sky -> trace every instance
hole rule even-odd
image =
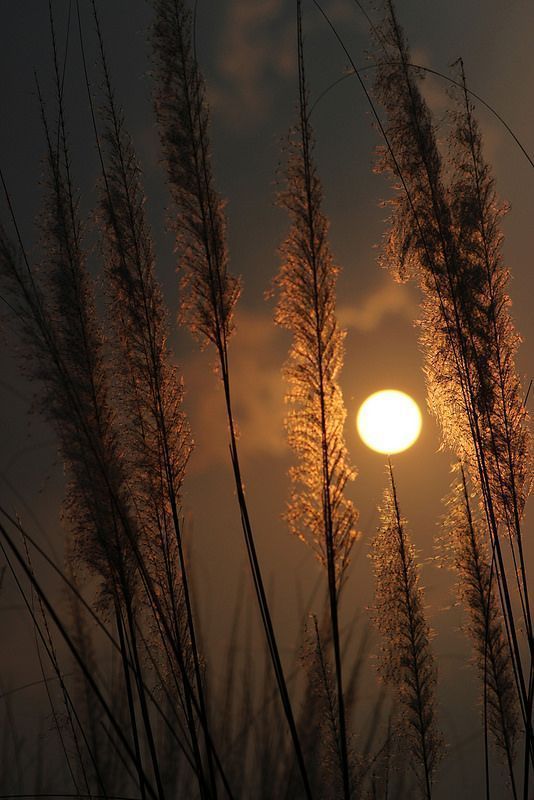
[[[226,199],[231,268],[244,282],[229,355],[246,490],[284,654],[291,653],[298,627],[300,596],[307,598],[321,576],[311,550],[289,535],[282,517],[287,496],[287,471],[293,461],[284,436],[284,385],[280,376],[290,338],[272,323],[274,300],[267,296],[279,265],[277,250],[287,230],[287,221],[275,202],[283,139],[295,118],[297,87],[293,2],[283,0],[199,0],[197,21],[198,57],[206,76],[211,111],[214,166],[219,190]],[[422,562],[422,577],[440,663],[440,695],[444,729],[457,756],[438,797],[461,779],[476,790],[480,771],[468,771],[469,762],[482,756],[473,740],[478,724],[474,703],[475,681],[466,664],[468,649],[459,630],[463,618],[454,603],[451,578],[435,567],[433,543],[449,483],[450,454],[440,450],[438,430],[426,411],[422,359],[413,322],[417,317],[418,295],[413,286],[398,286],[376,264],[387,211],[380,202],[391,195],[387,181],[373,173],[374,151],[380,140],[357,80],[349,77],[325,93],[312,113],[333,253],[341,269],[338,285],[338,317],[347,332],[342,384],[347,410],[346,436],[350,459],[359,473],[349,492],[360,513],[358,543],[343,600],[343,625],[357,617],[360,633],[367,624],[373,594],[368,546],[378,521],[377,506],[386,482],[384,458],[368,450],[357,437],[354,420],[360,403],[375,390],[394,387],[408,392],[422,405],[423,433],[414,448],[394,459],[400,502]],[[214,653],[222,653],[235,592],[247,569],[231,479],[222,394],[210,349],[200,352],[187,332],[174,324],[179,292],[172,238],[165,226],[167,195],[151,103],[151,81],[147,33],[152,9],[142,0],[99,3],[112,77],[143,167],[148,213],[156,237],[157,269],[169,308],[172,346],[184,377],[185,401],[195,445],[184,487],[183,509],[201,605],[204,632]],[[462,55],[470,87],[500,113],[529,152],[534,154],[533,60],[531,50],[534,6],[525,0],[450,3],[398,0],[397,9],[416,63],[442,71]],[[26,243],[33,245],[44,149],[34,82],[35,69],[48,100],[52,103],[52,73],[47,4],[42,0],[0,3],[0,161]],[[16,343],[0,328],[0,498],[60,557],[62,546],[60,515],[63,475],[52,431],[31,411],[35,388],[18,375]],[[511,270],[512,317],[524,339],[517,361],[526,386],[534,373],[533,254],[534,171],[500,122],[477,104],[487,158],[493,163],[499,196],[511,205],[504,223],[504,257]],[[94,205],[98,166],[81,68],[77,27],[72,24],[65,96],[74,172],[88,218]],[[347,70],[346,59],[311,0],[303,3],[306,62],[312,103]],[[0,663],[1,682],[12,688],[36,677],[36,659],[27,658],[32,641],[14,590],[7,580],[0,601],[0,632],[8,645]],[[352,0],[325,0],[324,5],[359,67],[367,67],[370,42],[367,21]],[[439,121],[438,134],[445,136],[446,84],[435,77],[424,80],[425,93]],[[87,3],[82,2],[85,35],[95,84],[95,44]],[[67,0],[53,0],[61,53],[65,42]],[[34,709],[25,694],[18,694],[21,727],[30,726]],[[90,229],[91,265],[100,292],[99,255]],[[364,695],[377,684],[371,665],[377,642],[371,645]],[[245,588],[246,603],[255,603],[249,585]]]

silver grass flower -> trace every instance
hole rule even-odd
[[[340,585],[356,535],[357,512],[345,493],[348,481],[355,479],[356,471],[349,465],[343,430],[346,413],[338,377],[343,363],[343,341],[345,336],[336,319],[336,283],[339,269],[334,263],[328,241],[328,222],[321,209],[322,189],[313,158],[313,137],[304,101],[300,123],[291,131],[284,189],[279,196],[279,205],[288,212],[291,223],[290,231],[280,250],[282,262],[275,284],[279,294],[274,321],[290,331],[293,339],[285,371],[288,387],[286,401],[290,408],[286,421],[288,440],[300,460],[290,471],[293,490],[287,514],[291,530],[304,541],[310,543],[324,566],[328,567],[330,559],[335,565],[336,586]]]
[[[484,528],[476,518],[472,507],[464,471],[460,467],[460,474],[455,480],[448,501],[448,512],[443,523],[443,535],[440,542],[444,561],[457,575],[457,590],[459,598],[468,613],[467,631],[473,643],[474,657],[485,695],[485,711],[488,727],[492,734],[496,746],[506,762],[511,780],[513,781],[513,765],[519,730],[519,715],[517,693],[501,609],[496,592],[495,566],[492,562],[486,545]]]
[[[452,179],[445,175],[429,110],[423,98],[410,63],[409,51],[390,0],[380,39],[385,56],[379,58],[377,93],[386,110],[388,144],[381,167],[395,176],[399,192],[393,201],[392,227],[386,241],[383,261],[400,279],[415,278],[422,291],[421,339],[424,352],[429,404],[443,430],[443,438],[468,469],[486,518],[488,536],[495,554],[496,576],[499,586],[527,738],[532,742],[531,702],[532,693],[519,643],[519,632],[511,596],[512,584],[516,584],[532,660],[533,632],[521,532],[521,516],[531,482],[531,457],[526,415],[514,362],[518,338],[510,319],[506,291],[507,273],[502,264],[500,222],[502,212],[496,200],[491,174],[482,157],[480,135],[464,90],[464,105],[455,117]],[[506,565],[501,544],[500,524],[506,526],[513,564]]]
[[[318,786],[319,796],[325,800],[332,800],[343,796],[343,787],[339,766],[341,759],[339,729],[339,717],[336,688],[336,677],[327,652],[329,648],[328,619],[324,620],[321,634],[317,618],[313,617],[306,629],[305,639],[300,658],[307,679],[305,707],[303,713],[303,724],[310,726],[313,732],[310,738],[315,776],[314,783]]]
[[[239,281],[229,273],[223,204],[214,187],[209,139],[209,117],[204,83],[197,63],[194,45],[191,13],[182,0],[154,0],[156,15],[153,31],[153,47],[157,85],[155,101],[157,119],[173,205],[171,223],[176,233],[176,242],[182,273],[180,317],[200,339],[202,343],[212,342],[216,347],[221,378],[223,382],[230,440],[230,452],[244,537],[268,646],[306,795],[311,800],[311,793],[269,608],[244,490],[238,451],[236,428],[233,414],[228,359],[228,340],[233,328],[233,313],[240,289]]]
[[[442,755],[443,745],[436,719],[436,667],[430,644],[430,629],[425,617],[423,589],[420,585],[415,550],[406,530],[406,524],[400,515],[393,475],[390,469],[391,488],[385,490],[381,513],[381,526],[373,541],[371,554],[375,578],[375,623],[383,639],[379,665],[381,676],[394,688],[398,698],[400,719],[406,751],[417,779],[422,796],[430,800],[434,774]]]
[[[379,169],[395,174],[398,193],[392,201],[391,227],[385,242],[382,261],[399,279],[415,278],[422,290],[421,340],[424,348],[429,404],[441,425],[444,440],[464,463],[496,523],[504,521],[510,534],[520,535],[520,520],[531,482],[531,459],[527,419],[514,360],[519,339],[509,314],[510,302],[505,290],[509,274],[502,264],[500,223],[504,209],[498,204],[489,167],[483,159],[480,132],[466,95],[454,115],[451,154],[453,173],[449,185],[438,149],[430,112],[421,94],[402,31],[397,22],[392,4],[388,3],[388,15],[382,27],[381,43],[386,52],[379,62],[376,90],[388,116],[387,134],[392,150],[384,149]]]
[[[157,84],[156,113],[173,206],[170,222],[176,234],[176,245],[182,277],[180,299],[182,320],[203,340],[210,340],[222,353],[233,328],[233,312],[240,290],[239,281],[229,273],[226,239],[226,224],[222,201],[214,188],[209,141],[209,115],[204,82],[196,60],[192,36],[192,15],[182,0],[154,0],[156,18],[153,30],[153,44]]]
[[[168,332],[164,302],[156,277],[152,237],[145,216],[141,172],[131,139],[126,129],[123,114],[114,99],[97,11],[93,3],[93,11],[99,42],[104,81],[105,152],[100,148],[102,163],[100,218],[103,230],[105,264],[109,299],[117,348],[115,355],[116,394],[123,407],[121,430],[133,498],[141,525],[140,554],[149,577],[152,637],[160,645],[162,637],[168,641],[159,651],[168,691],[178,695],[186,718],[200,781],[204,781],[202,761],[197,739],[195,710],[199,712],[204,732],[208,736],[201,659],[198,651],[182,532],[180,497],[181,486],[192,445],[188,426],[182,409],[183,389],[167,343]],[[215,782],[211,751],[212,743],[208,738],[208,761],[212,786]]]
[[[69,481],[66,502],[66,512],[73,529],[75,555],[101,580],[101,599],[105,606],[121,600],[133,601],[135,587],[133,550],[137,540],[137,529],[130,515],[124,468],[116,431],[114,415],[109,399],[102,353],[102,336],[97,323],[90,280],[86,270],[76,201],[72,189],[66,148],[61,155],[52,145],[48,133],[46,200],[40,223],[43,251],[37,279],[21,247],[12,245],[4,229],[0,229],[0,269],[4,287],[12,301],[30,376],[40,381],[43,390],[38,406],[57,431]]]
[[[339,592],[352,547],[356,538],[355,524],[357,516],[353,504],[345,495],[347,482],[355,477],[355,472],[349,465],[343,430],[346,412],[338,379],[342,365],[344,334],[337,322],[335,311],[335,291],[338,269],[334,264],[327,239],[328,223],[321,210],[322,190],[313,158],[313,137],[308,117],[300,7],[297,2],[297,34],[299,77],[299,122],[290,134],[284,190],[279,194],[279,203],[288,213],[291,224],[289,234],[281,248],[282,265],[274,284],[280,292],[274,320],[291,332],[293,340],[285,370],[288,386],[286,398],[291,408],[286,419],[288,441],[298,456],[298,464],[291,469],[292,492],[287,514],[290,530],[312,546],[327,571],[331,627],[336,676],[337,752],[344,796],[348,800],[351,792],[342,675],[342,664],[338,616]]]
[[[183,388],[167,344],[167,324],[162,294],[156,278],[152,239],[145,217],[139,165],[121,113],[116,107],[108,85],[105,110],[106,124],[106,169],[101,185],[100,219],[103,227],[105,270],[110,308],[117,347],[114,357],[115,395],[121,406],[120,430],[129,479],[142,532],[140,547],[153,583],[168,619],[176,621],[178,610],[175,606],[181,592],[181,568],[178,546],[182,544],[179,517],[180,490],[192,444],[182,406]]]
[[[491,170],[483,155],[480,128],[473,114],[474,109],[468,99],[463,68],[460,75],[465,91],[456,93],[456,111],[452,114],[451,161],[454,170],[449,191],[453,222],[466,273],[463,282],[469,290],[469,315],[474,367],[480,386],[478,409],[483,450],[486,456],[490,490],[494,498],[498,520],[504,522],[509,532],[520,538],[520,522],[532,482],[532,452],[528,417],[523,401],[523,392],[515,364],[516,349],[521,340],[514,326],[510,313],[511,302],[506,290],[510,272],[503,264],[501,220],[506,209],[498,200]],[[472,466],[469,472],[476,477],[477,470]]]

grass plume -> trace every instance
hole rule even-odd
[[[492,177],[482,158],[480,135],[464,90],[464,106],[455,114],[453,176],[445,167],[438,149],[432,117],[410,65],[409,51],[392,2],[388,0],[380,37],[383,55],[379,57],[376,92],[388,116],[387,134],[391,147],[386,150],[380,167],[396,177],[398,190],[392,204],[391,226],[385,241],[383,261],[399,279],[414,278],[422,289],[421,340],[424,352],[429,404],[442,429],[444,440],[467,465],[485,512],[489,540],[495,553],[496,575],[505,613],[507,634],[520,696],[528,749],[532,749],[532,679],[532,628],[520,526],[522,510],[530,483],[530,460],[526,416],[513,360],[518,339],[510,319],[505,289],[507,274],[502,264],[500,223],[501,211],[496,200]],[[529,646],[528,666],[520,652],[518,626],[511,599],[511,585],[517,584]],[[505,522],[513,560],[512,569],[507,569],[501,543],[500,522]]]
[[[474,516],[464,471],[461,466],[448,500],[448,512],[443,524],[442,547],[445,561],[457,575],[458,580],[457,587],[458,595],[468,614],[467,631],[473,643],[475,663],[482,683],[484,702],[484,717],[496,745],[506,763],[514,797],[517,797],[514,779],[513,765],[519,733],[519,712],[514,675],[495,583],[494,567],[485,542],[484,528]]]
[[[321,209],[322,189],[313,157],[313,135],[310,125],[303,53],[301,6],[297,2],[297,34],[299,81],[299,120],[290,137],[284,189],[279,196],[279,203],[288,213],[291,223],[290,231],[281,248],[282,265],[275,283],[280,293],[274,320],[292,333],[293,340],[285,371],[289,387],[286,397],[290,407],[286,422],[289,443],[298,456],[298,465],[290,469],[293,489],[287,515],[291,531],[303,540],[311,543],[327,572],[337,695],[336,710],[338,721],[335,732],[345,799],[351,795],[344,702],[338,615],[339,590],[355,538],[356,511],[345,495],[346,484],[355,477],[355,472],[349,465],[343,430],[346,414],[338,378],[342,366],[344,334],[337,322],[335,311],[335,289],[338,270],[333,261],[327,237],[328,223]]]
[[[222,201],[215,190],[211,164],[209,136],[209,116],[204,84],[195,53],[191,12],[182,0],[155,0],[156,15],[153,30],[153,48],[157,86],[155,104],[170,193],[173,201],[172,227],[175,232],[182,273],[181,296],[181,318],[203,342],[209,341],[215,345],[224,390],[230,441],[230,451],[244,537],[263,624],[282,702],[307,797],[312,797],[271,617],[243,486],[232,402],[228,356],[228,340],[233,328],[233,312],[239,293],[239,281],[229,273],[227,266],[228,257]]]
[[[436,684],[436,667],[430,644],[430,630],[424,614],[423,590],[420,584],[414,546],[409,540],[405,521],[401,518],[391,464],[389,470],[390,488],[386,489],[381,510],[382,524],[373,541],[371,554],[375,577],[375,618],[377,627],[383,638],[383,646],[380,656],[380,671],[385,681],[393,686],[398,696],[401,723],[409,760],[415,771],[422,797],[431,800],[434,774],[442,754],[442,738],[437,727],[435,690]]]

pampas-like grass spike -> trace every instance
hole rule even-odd
[[[504,522],[510,533],[520,537],[520,520],[531,483],[531,457],[528,424],[514,358],[519,339],[509,314],[510,301],[506,293],[507,272],[502,263],[500,224],[504,209],[498,204],[490,170],[483,158],[481,136],[465,90],[453,119],[451,162],[454,169],[451,184],[447,186],[430,113],[411,70],[409,52],[390,1],[382,32],[387,55],[379,64],[376,91],[388,114],[391,151],[387,150],[379,167],[396,175],[401,181],[398,194],[392,201],[391,227],[385,243],[382,261],[399,278],[415,277],[423,292],[421,338],[424,349],[429,403],[441,426],[445,441],[467,467],[496,522]]]
[[[289,386],[285,401],[291,406],[286,422],[289,442],[299,458],[299,464],[290,471],[294,489],[289,506],[288,515],[291,530],[302,539],[311,543],[325,568],[331,558],[335,564],[336,583],[339,587],[356,535],[355,526],[357,515],[352,502],[345,497],[346,484],[355,477],[355,470],[349,465],[343,430],[346,412],[338,379],[342,366],[344,333],[338,324],[335,311],[335,290],[338,270],[333,261],[327,237],[328,222],[321,210],[322,189],[313,158],[313,140],[303,86],[303,100],[300,123],[291,131],[286,176],[286,187],[279,197],[279,203],[287,211],[291,221],[290,233],[281,248],[282,264],[275,283],[280,292],[274,320],[292,333],[293,340],[285,372]]]
[[[134,598],[135,570],[128,543],[137,536],[135,525],[129,517],[123,464],[117,439],[113,412],[108,397],[102,351],[102,337],[97,324],[90,281],[86,271],[76,201],[72,193],[66,145],[61,155],[52,145],[47,127],[47,199],[40,221],[43,249],[38,282],[21,248],[12,245],[4,229],[1,230],[1,264],[2,280],[14,308],[30,376],[40,381],[42,388],[39,407],[58,433],[62,453],[69,475],[66,511],[74,532],[76,555],[100,578],[103,603],[108,606],[112,597]]]
[[[316,780],[320,795],[325,800],[332,800],[343,796],[343,788],[339,766],[341,758],[339,732],[339,717],[336,694],[336,678],[327,655],[328,634],[327,619],[323,626],[325,633],[321,634],[317,618],[314,616],[306,630],[306,636],[301,655],[301,662],[306,672],[307,678],[306,704],[305,715],[307,724],[313,727],[313,736],[309,736],[313,742],[315,749],[313,753]]]
[[[208,130],[208,110],[203,79],[197,63],[194,45],[191,13],[182,0],[155,0],[156,18],[153,30],[153,46],[157,84],[156,111],[170,190],[173,202],[173,225],[182,268],[181,317],[202,342],[212,342],[217,350],[220,375],[223,383],[230,439],[230,452],[243,531],[255,588],[281,699],[289,726],[307,799],[311,800],[311,792],[270,613],[243,485],[232,404],[228,358],[228,340],[233,328],[233,313],[240,289],[239,281],[229,273],[223,204],[215,190],[211,166]]]
[[[227,265],[226,225],[222,201],[214,188],[209,145],[209,116],[204,82],[197,63],[192,34],[192,15],[182,0],[155,0],[156,16],[153,32],[156,77],[158,86],[155,103],[164,158],[166,162],[169,186],[174,206],[171,224],[176,233],[176,242],[182,273],[181,296],[181,317],[200,338],[213,342],[219,350],[224,349],[233,327],[233,310],[240,291],[239,281],[228,272]]]
[[[156,277],[152,238],[145,218],[143,193],[138,162],[120,110],[116,107],[104,60],[105,83],[106,163],[101,188],[100,216],[104,237],[104,254],[108,293],[117,349],[115,356],[115,389],[121,404],[121,439],[128,466],[129,484],[134,493],[136,509],[142,524],[141,550],[152,579],[169,620],[176,618],[182,575],[177,547],[181,542],[179,498],[186,465],[192,446],[188,427],[182,408],[183,388],[167,344],[167,328],[165,308]]]
[[[275,321],[292,332],[293,341],[285,371],[289,384],[286,400],[291,406],[286,422],[289,442],[298,456],[298,464],[290,471],[293,488],[287,516],[292,532],[311,543],[327,571],[337,690],[338,747],[345,799],[351,795],[343,692],[341,653],[338,625],[338,594],[355,538],[356,513],[352,502],[345,497],[346,483],[356,475],[349,465],[343,430],[346,414],[338,378],[342,366],[344,333],[338,325],[335,312],[335,289],[338,270],[334,265],[327,238],[328,223],[321,210],[322,190],[313,158],[313,137],[308,116],[300,7],[297,2],[299,89],[299,122],[290,135],[285,190],[280,194],[279,203],[287,211],[291,221],[290,232],[281,249],[282,263],[276,282],[280,294],[275,314]]]
[[[104,249],[108,290],[118,349],[115,355],[118,396],[123,406],[122,436],[136,508],[142,524],[140,551],[150,578],[151,590],[159,600],[152,626],[157,651],[162,635],[171,640],[165,648],[167,680],[172,685],[180,675],[184,710],[201,783],[204,779],[192,699],[196,683],[196,706],[207,741],[208,762],[212,787],[215,783],[204,693],[201,659],[198,649],[180,517],[180,490],[192,444],[188,426],[182,408],[183,388],[167,344],[167,321],[162,295],[156,278],[152,237],[145,216],[141,173],[131,139],[126,129],[123,116],[114,99],[97,11],[93,2],[93,10],[99,41],[104,80],[104,109],[106,150],[103,154],[100,213],[104,236]]]
[[[102,352],[102,336],[99,330],[89,278],[86,270],[76,205],[72,192],[66,157],[63,172],[61,168],[61,154],[56,152],[49,142],[48,161],[50,179],[49,196],[41,222],[44,246],[47,251],[41,266],[52,311],[53,332],[62,361],[54,370],[59,382],[53,397],[46,397],[47,408],[51,409],[59,429],[64,457],[72,475],[67,502],[68,515],[77,535],[76,549],[86,563],[104,577],[103,588],[110,596],[118,590],[130,603],[133,599],[135,564],[132,551],[138,536],[138,530],[129,513],[124,468],[117,437],[115,416],[110,405]]]
[[[383,638],[380,662],[380,671],[385,681],[393,686],[398,696],[405,745],[419,784],[422,796],[430,800],[434,773],[442,754],[442,739],[437,727],[435,706],[436,668],[430,645],[430,630],[424,614],[423,590],[420,585],[414,547],[409,538],[399,510],[393,474],[390,466],[391,488],[386,489],[381,510],[382,525],[373,541],[371,554],[376,582],[375,595],[375,618],[377,627]]]
[[[442,428],[443,439],[467,467],[485,513],[489,537],[495,553],[496,573],[504,606],[509,644],[512,651],[527,737],[532,741],[531,702],[527,670],[524,666],[511,596],[512,582],[518,585],[521,611],[532,655],[533,633],[521,533],[521,516],[532,478],[526,415],[513,359],[518,339],[511,323],[505,289],[507,274],[501,262],[500,216],[491,175],[481,156],[481,138],[464,91],[464,107],[457,113],[454,131],[454,176],[447,188],[430,112],[412,72],[406,40],[396,18],[392,0],[387,0],[387,15],[382,27],[381,42],[387,54],[379,61],[377,93],[387,111],[389,144],[381,166],[396,177],[400,191],[393,201],[392,226],[385,245],[383,262],[400,278],[414,277],[422,291],[421,338],[425,359],[429,405]],[[507,568],[501,545],[500,522],[506,526],[514,564]]]
[[[460,467],[460,477],[455,480],[448,502],[449,509],[443,525],[444,533],[441,541],[445,561],[458,576],[458,595],[467,611],[469,618],[467,629],[473,643],[476,663],[486,697],[488,726],[497,747],[506,761],[512,784],[514,780],[513,767],[515,748],[519,731],[519,712],[512,663],[504,629],[504,623],[496,591],[496,579],[494,566],[491,562],[485,542],[483,530],[473,514],[464,470]]]
[[[490,167],[483,157],[481,132],[468,99],[464,73],[462,64],[460,78],[465,91],[456,93],[456,111],[452,116],[451,157],[454,173],[450,188],[450,203],[459,248],[464,263],[465,277],[461,284],[469,289],[469,317],[474,366],[473,371],[480,385],[478,409],[481,420],[482,449],[486,457],[490,490],[495,500],[497,518],[505,524],[510,534],[520,538],[520,522],[532,482],[532,452],[528,417],[523,401],[523,392],[515,364],[515,353],[520,340],[510,315],[511,302],[506,290],[509,274],[503,263],[501,222],[506,209],[498,200]],[[476,480],[477,472],[474,463],[469,470]]]

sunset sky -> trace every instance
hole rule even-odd
[[[357,436],[355,421],[359,405],[374,391],[391,387],[411,393],[423,410],[423,433],[412,449],[393,458],[401,506],[423,563],[422,576],[440,669],[441,723],[451,749],[435,798],[445,798],[449,788],[465,780],[466,792],[480,788],[481,769],[470,770],[470,763],[482,764],[475,672],[467,667],[469,646],[459,629],[463,613],[454,604],[452,577],[436,567],[434,541],[449,485],[450,453],[439,450],[439,433],[426,410],[422,359],[417,340],[418,293],[412,284],[399,286],[376,263],[387,212],[380,204],[392,194],[387,181],[373,173],[374,149],[381,142],[357,79],[349,77],[330,90],[313,109],[317,160],[324,187],[324,208],[331,221],[331,245],[341,272],[338,282],[338,318],[347,331],[345,361],[341,380],[347,411],[346,438],[350,459],[359,473],[348,491],[360,513],[358,527],[362,534],[342,597],[343,625],[358,617],[357,634],[362,635],[368,623],[373,588],[368,545],[378,523],[377,506],[386,482],[384,457],[367,449]],[[275,623],[285,658],[294,650],[302,607],[322,576],[311,549],[289,535],[282,516],[287,498],[287,472],[293,460],[284,435],[284,385],[281,373],[290,337],[273,323],[274,298],[266,297],[279,267],[278,248],[287,230],[286,216],[275,204],[277,167],[283,159],[282,140],[294,120],[297,97],[294,4],[286,0],[203,0],[198,3],[198,58],[206,76],[212,116],[212,146],[218,189],[226,199],[232,272],[242,277],[243,289],[230,348],[230,364],[245,484],[265,578],[273,599]],[[172,346],[184,377],[185,403],[195,444],[183,490],[183,510],[202,614],[202,626],[216,667],[222,656],[237,586],[245,579],[245,600],[255,615],[230,467],[222,393],[211,349],[200,352],[187,330],[175,326],[178,291],[172,236],[165,231],[165,209],[168,202],[152,106],[147,34],[152,9],[142,0],[99,3],[113,81],[144,171],[148,213],[157,241],[157,270],[168,303]],[[526,0],[449,3],[398,0],[397,9],[416,63],[444,72],[461,55],[470,87],[502,115],[529,153],[534,154],[533,57],[534,6]],[[0,161],[24,238],[30,250],[35,242],[34,220],[39,209],[44,146],[33,74],[34,68],[53,110],[52,64],[47,5],[43,0],[20,0],[0,7]],[[61,560],[63,534],[59,518],[64,479],[53,433],[31,410],[34,388],[18,374],[16,343],[0,328],[0,499]],[[524,340],[517,359],[525,388],[534,374],[533,343],[534,170],[500,122],[477,103],[487,159],[493,164],[499,195],[512,206],[504,224],[504,254],[513,276],[509,286],[514,320]],[[99,171],[82,71],[74,2],[64,94],[73,167],[84,213],[92,214]],[[1,681],[5,690],[39,679],[30,627],[7,575],[0,597]],[[344,73],[348,61],[311,0],[303,3],[306,60],[311,103]],[[359,67],[366,68],[371,45],[367,20],[352,0],[325,0],[324,5]],[[428,76],[423,87],[445,138],[446,83]],[[362,706],[367,714],[377,679],[372,665],[378,642],[370,640],[362,689]],[[21,730],[31,730],[40,693],[15,695]],[[89,3],[81,0],[92,81],[97,85],[96,52]],[[68,0],[53,0],[60,52],[64,51]],[[91,267],[100,290],[100,258],[90,220],[87,235]],[[534,569],[532,542],[527,542],[527,556]],[[347,673],[356,648],[347,651]],[[9,219],[2,200],[2,221]],[[374,73],[364,72],[369,87]],[[532,511],[524,529],[532,527]]]

